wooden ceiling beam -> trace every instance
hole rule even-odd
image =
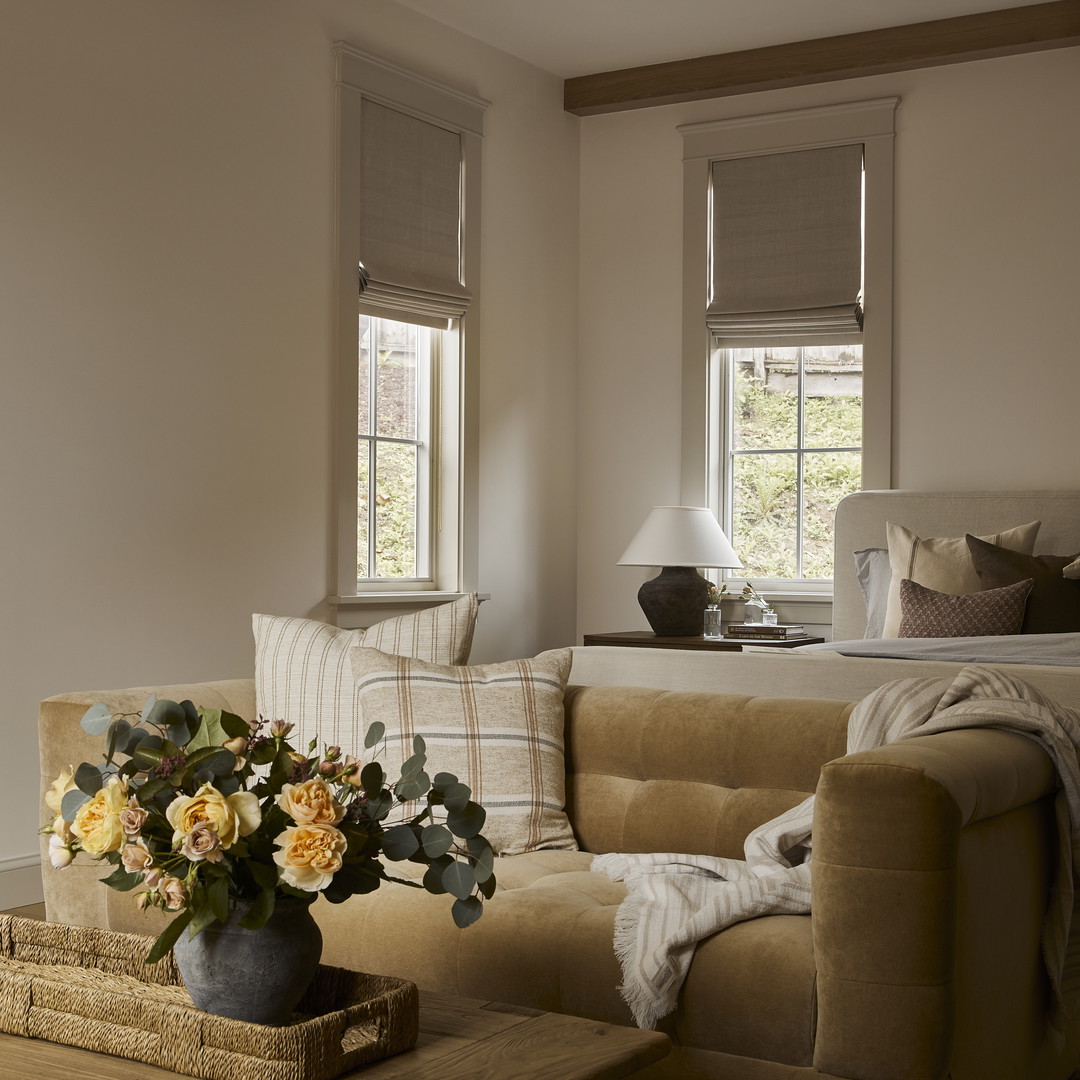
[[[1054,0],[1044,3],[875,30],[593,74],[567,79],[564,84],[564,109],[578,115],[589,115],[907,70],[1080,44],[1080,0]]]

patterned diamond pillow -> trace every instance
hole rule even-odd
[[[295,723],[294,745],[301,747],[317,734],[325,744],[338,745],[345,751],[358,755],[366,729],[348,659],[350,650],[361,644],[380,649],[387,653],[413,656],[440,664],[466,664],[471,649],[478,606],[477,594],[469,594],[455,601],[377,623],[367,629],[349,630],[302,618],[254,614],[256,704],[257,714],[267,720],[281,720]]]
[[[389,776],[396,779],[403,761],[412,753],[412,738],[419,734],[426,742],[429,775],[448,771],[472,789],[473,797],[488,813],[483,833],[498,854],[516,854],[541,849],[577,849],[577,844],[565,812],[564,715],[563,696],[572,661],[571,649],[548,651],[534,658],[470,667],[442,666],[361,647],[352,650],[351,663],[366,722],[381,721],[386,727],[386,743],[378,759]]]
[[[933,590],[907,579],[900,582],[901,614],[899,637],[957,637],[1019,634],[1022,625],[1027,598],[1034,582],[1029,579],[1000,588],[958,596]]]

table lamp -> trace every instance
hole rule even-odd
[[[654,633],[659,636],[696,636],[702,634],[703,614],[708,598],[708,582],[696,568],[741,568],[742,564],[710,509],[705,507],[655,506],[619,560],[617,565],[658,566],[662,568],[660,574],[641,585],[638,594],[639,603]]]

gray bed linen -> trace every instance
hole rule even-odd
[[[894,638],[860,639],[801,646],[791,651],[801,653],[826,651],[851,656],[1005,664],[1029,664],[1059,666],[1080,666],[1080,633],[1061,633],[950,638]]]

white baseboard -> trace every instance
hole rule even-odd
[[[0,911],[43,902],[43,893],[39,855],[30,855],[0,859]]]

